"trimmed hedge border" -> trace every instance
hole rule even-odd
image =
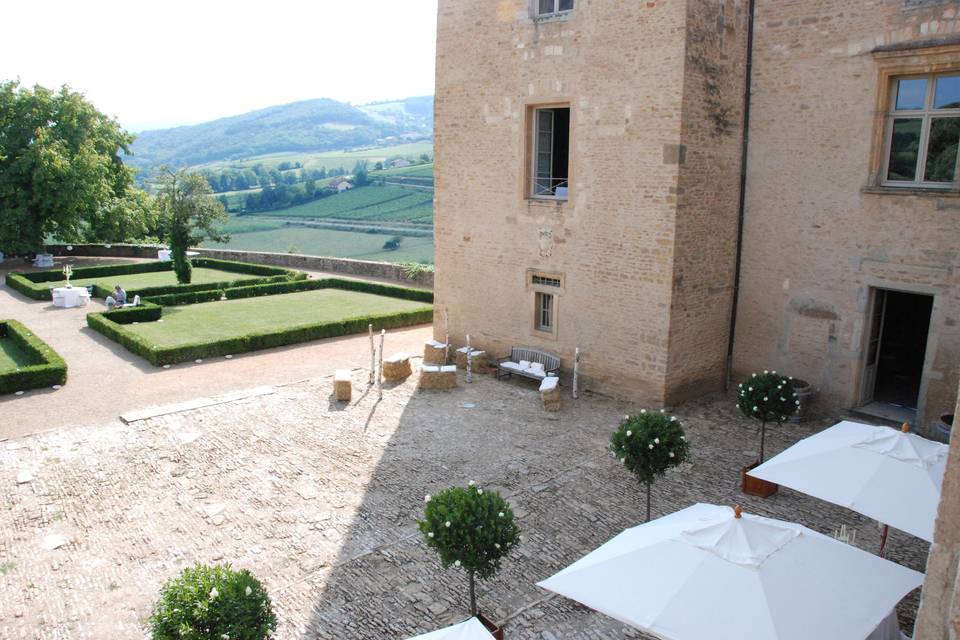
[[[9,394],[14,392],[65,384],[67,380],[67,366],[64,360],[48,345],[34,334],[23,324],[14,320],[0,320],[0,337],[13,341],[41,362],[8,372],[0,372],[0,395]]]
[[[159,286],[132,289],[127,292],[131,298],[135,295],[146,297],[195,292],[283,282],[306,281],[307,273],[277,267],[207,258],[194,258],[191,263],[198,268],[209,268],[239,274],[261,276],[260,278],[197,284]],[[49,283],[63,280],[62,272],[57,270],[26,273],[9,273],[6,277],[7,286],[34,300],[52,300]],[[148,273],[172,270],[172,262],[154,262],[76,268],[72,277],[77,280],[143,273]],[[111,289],[93,284],[93,296],[103,298],[110,294]]]
[[[162,310],[156,297],[138,307],[86,315],[88,326],[140,356],[155,366],[160,366],[199,359],[254,351],[315,340],[364,332],[371,323],[376,330],[396,328],[431,322],[433,317],[433,307],[411,311],[369,315],[335,321],[302,325],[285,329],[256,333],[227,339],[168,347],[159,347],[150,344],[139,336],[125,329],[123,325],[135,322],[148,322],[160,319]],[[176,304],[193,304],[186,301],[186,295],[227,294],[227,299],[237,299],[327,288],[335,288],[373,293],[384,296],[433,303],[433,294],[429,291],[358,281],[331,278],[327,279],[239,287],[222,291],[201,292],[171,296]]]
[[[224,289],[224,295],[229,300],[269,295],[273,295],[329,288],[334,288],[369,293],[414,301],[432,303],[434,299],[433,292],[428,290],[409,288],[363,281],[334,278],[242,286]]]

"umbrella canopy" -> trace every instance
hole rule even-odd
[[[442,629],[425,634],[413,637],[407,640],[493,640],[493,637],[478,619],[472,617],[465,622]]]
[[[877,427],[849,421],[844,421],[798,443],[751,471],[749,475],[782,485],[855,511],[931,542],[945,469],[948,447],[913,434],[885,427]]]
[[[667,640],[809,640],[860,640],[870,635],[904,596],[922,583],[923,575],[798,525],[746,514],[741,517],[728,507],[699,504],[624,532],[570,566],[538,585],[572,599],[632,626]]]

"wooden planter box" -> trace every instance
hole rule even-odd
[[[497,640],[504,640],[504,629],[488,618],[482,613],[478,613],[477,618],[491,634]]]
[[[763,498],[768,498],[777,492],[779,487],[777,484],[747,475],[749,471],[759,466],[760,462],[755,462],[741,470],[742,490],[745,494],[756,496]]]

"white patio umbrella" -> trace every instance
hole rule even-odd
[[[844,421],[802,441],[749,472],[752,476],[776,483],[847,508],[931,542],[945,469],[948,447],[905,431]]]
[[[538,585],[572,599],[637,628],[666,640],[810,640],[862,640],[868,637],[906,594],[921,584],[923,575],[796,524],[744,514],[727,507],[699,504],[648,523],[627,530],[580,560]]]
[[[476,617],[472,617],[465,622],[432,632],[407,639],[409,640],[493,640],[493,636]]]

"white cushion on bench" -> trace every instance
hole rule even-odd
[[[559,378],[554,376],[546,377],[541,383],[539,389],[541,392],[556,389],[559,383]]]
[[[431,340],[426,343],[428,347],[429,346],[435,349],[443,349],[447,347],[447,345],[443,343],[441,343],[435,340]]]
[[[453,372],[455,373],[457,369],[455,365],[423,365],[421,371],[429,373],[449,373]]]
[[[502,368],[518,371],[523,371],[519,364],[511,361],[506,361],[501,364]]]

